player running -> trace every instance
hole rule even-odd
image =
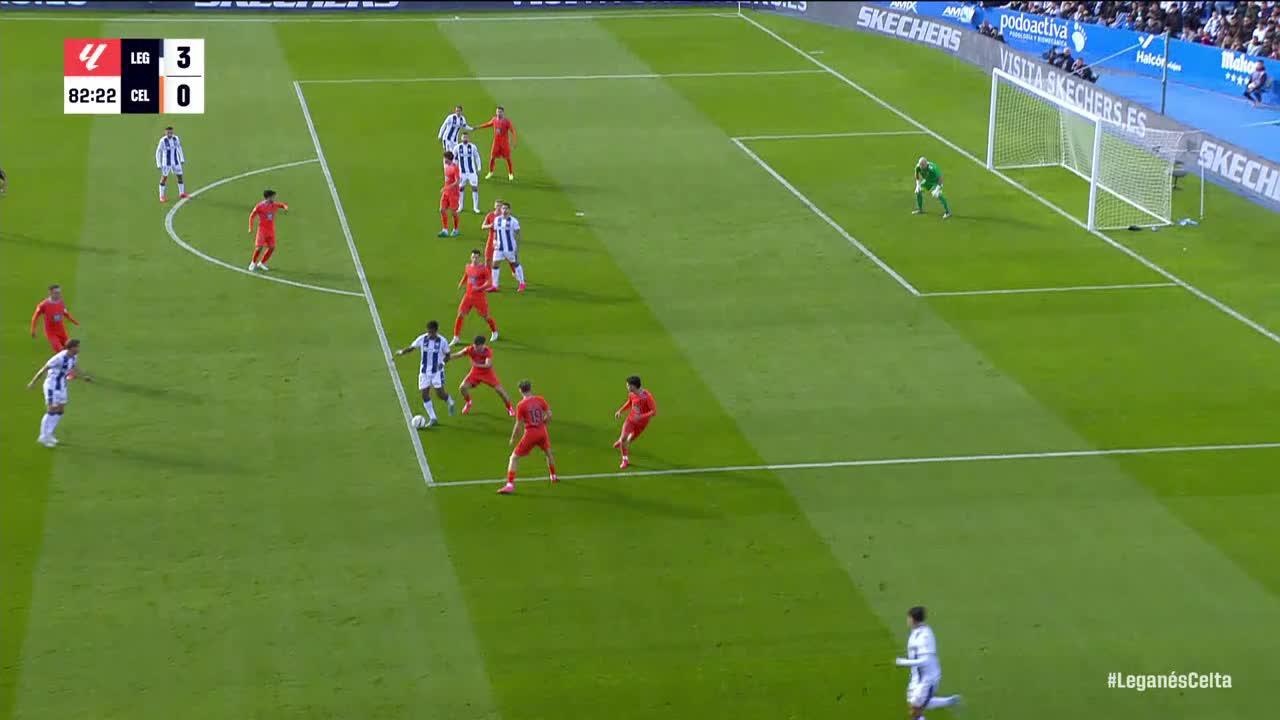
[[[942,173],[936,164],[921,156],[918,161],[914,171],[915,181],[915,200],[916,206],[911,214],[923,214],[923,190],[928,190],[941,204],[944,210],[943,219],[949,218],[951,214],[948,203],[942,191],[943,185]]]
[[[438,237],[459,236],[459,219],[458,212],[461,201],[461,172],[458,165],[454,162],[455,156],[452,151],[445,151],[443,155],[444,181],[441,192],[440,212],[442,227]],[[450,233],[448,219],[452,214],[453,228]]]
[[[470,131],[474,129],[468,123],[463,114],[463,105],[456,105],[452,113],[446,116],[438,132],[438,137],[444,151],[452,151],[457,143],[457,139],[461,131]]]
[[[61,420],[68,402],[67,387],[78,361],[80,342],[77,338],[66,341],[66,347],[58,352],[43,365],[26,385],[28,389],[33,388],[37,380],[44,376],[44,391],[46,406],[46,412],[41,421],[38,442],[48,448],[54,447],[59,443],[54,434],[57,426]],[[92,381],[89,376],[81,374],[81,380]]]
[[[460,185],[461,192],[464,196],[469,185],[471,190],[473,211],[476,215],[481,213],[478,183],[478,173],[480,168],[481,158],[478,148],[471,140],[469,133],[462,132],[458,144],[452,149],[461,174]]]
[[[395,356],[402,356],[416,349],[421,351],[418,385],[428,419],[427,428],[437,424],[437,418],[431,398],[431,390],[434,388],[438,397],[447,402],[449,415],[455,415],[455,400],[444,390],[445,376],[445,365],[450,358],[449,345],[438,332],[439,326],[437,321],[433,320],[427,323],[425,333],[419,336],[407,346],[396,351]]]
[[[541,448],[546,456],[549,478],[552,484],[558,482],[554,459],[546,426],[552,416],[551,410],[545,399],[532,393],[532,386],[530,380],[522,380],[518,386],[522,396],[515,413],[516,419],[509,442],[516,445],[509,459],[506,484],[498,490],[499,494],[514,494],[516,473],[519,459],[528,454],[535,447]],[[522,431],[518,444],[515,436]]]
[[[479,250],[472,250],[469,262],[459,283],[460,288],[465,286],[464,295],[460,303],[450,346],[458,344],[461,332],[466,315],[474,309],[485,320],[491,331],[490,342],[496,341],[499,336],[497,325],[489,313],[487,294],[492,288],[492,273],[485,264]]]
[[[923,719],[924,710],[946,707],[959,703],[962,698],[958,695],[935,697],[941,677],[940,664],[937,653],[936,639],[931,628],[925,624],[926,612],[924,607],[916,606],[908,610],[908,621],[911,629],[907,644],[907,657],[894,660],[896,665],[910,668],[911,673],[907,693],[909,717],[915,720]]]
[[[656,401],[648,390],[642,388],[641,377],[633,375],[627,378],[628,399],[615,413],[615,418],[619,418],[626,412],[627,418],[623,425],[619,438],[612,446],[616,449],[620,449],[621,453],[620,469],[626,469],[629,465],[629,449],[633,441],[643,433],[652,417],[657,413]]]
[[[168,176],[172,173],[176,176],[181,200],[190,197],[185,191],[183,168],[185,161],[185,156],[180,139],[175,135],[173,126],[168,126],[158,143],[155,155],[156,166],[161,175],[159,183],[159,201],[163,203],[167,202],[166,193],[166,185]]]
[[[509,416],[514,417],[516,414],[509,397],[493,369],[493,352],[491,348],[486,347],[484,337],[480,335],[475,337],[473,343],[452,355],[451,360],[465,356],[472,360],[472,368],[460,386],[460,392],[464,399],[464,405],[461,411],[463,415],[469,414],[472,404],[470,390],[480,384],[486,384],[493,388],[503,402]]]
[[[499,290],[500,265],[503,260],[507,261],[518,282],[517,292],[523,293],[526,289],[524,270],[518,259],[518,248],[522,238],[520,223],[511,213],[511,204],[503,201],[499,214],[495,219],[493,225],[495,240],[495,246],[492,262],[492,283],[494,292]]]
[[[497,218],[501,213],[501,209],[504,201],[500,199],[495,200],[494,209],[486,214],[481,226],[482,230],[488,231],[484,252],[484,259],[487,268],[493,264],[493,258],[495,247],[495,233],[494,224]]]
[[[258,225],[255,237],[255,249],[248,269],[252,271],[257,270],[268,271],[267,261],[272,257],[276,247],[275,222],[277,212],[288,212],[289,204],[276,201],[277,194],[275,190],[268,189],[263,192],[263,200],[252,209],[249,215],[249,234],[255,234],[255,219]]]
[[[39,318],[43,317],[45,335],[54,353],[62,351],[68,343],[68,335],[63,318],[78,326],[78,322],[67,310],[60,285],[54,284],[49,286],[49,295],[37,305],[31,320],[30,330],[32,339],[36,337],[36,325]]]
[[[508,168],[508,181],[514,181],[514,171],[511,156],[515,141],[516,135],[513,124],[505,115],[505,110],[502,106],[498,106],[494,117],[477,128],[480,129],[492,127],[494,131],[494,137],[490,155],[489,170],[484,179],[492,178],[498,158],[503,158]]]

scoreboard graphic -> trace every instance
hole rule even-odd
[[[204,39],[119,39],[79,38],[64,40],[64,114],[202,114],[204,110]]]

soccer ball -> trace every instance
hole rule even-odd
[[[421,415],[414,415],[411,420],[411,425],[413,428],[420,429],[425,428],[427,424],[427,421],[425,417]]]

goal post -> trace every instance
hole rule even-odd
[[[987,166],[991,171],[1059,166],[1089,183],[1086,223],[1090,230],[1116,229],[1137,226],[1147,227],[1172,224],[1173,164],[1181,152],[1182,133],[1151,128],[1128,130],[1093,113],[1063,101],[1036,86],[997,68],[993,70],[989,115]]]

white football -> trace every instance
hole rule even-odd
[[[412,427],[419,429],[425,428],[427,424],[427,421],[425,417],[421,415],[414,415],[411,420]]]

